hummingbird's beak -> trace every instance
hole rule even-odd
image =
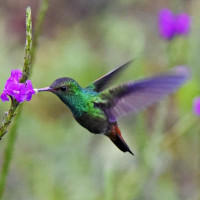
[[[45,87],[45,88],[34,89],[34,90],[36,93],[39,92],[49,91],[53,91],[53,89],[49,87]]]

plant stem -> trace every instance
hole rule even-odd
[[[40,35],[45,16],[49,4],[49,0],[43,0],[39,10],[37,19],[36,24],[36,28],[34,34],[34,39],[32,43],[32,29],[31,12],[31,8],[29,7],[27,8],[26,13],[26,37],[25,54],[24,58],[23,75],[20,81],[21,83],[25,83],[30,75],[32,70],[31,65],[35,60],[35,54],[38,42],[39,35]],[[0,141],[7,132],[7,129],[9,126],[12,120],[16,114],[15,111],[16,111],[19,104],[16,100],[12,100],[12,102],[9,110],[7,115],[0,128]]]
[[[15,117],[17,109],[19,111],[17,116],[15,119],[15,123],[12,127],[9,135],[6,148],[4,154],[3,164],[2,169],[0,181],[0,199],[2,199],[3,194],[5,187],[7,174],[8,174],[10,164],[12,157],[13,151],[16,135],[17,126],[17,122],[20,116],[20,109],[18,109],[19,104],[21,108],[21,105],[17,101],[11,98],[11,105],[5,120],[4,121],[0,129],[0,136],[1,140],[3,136],[7,131],[7,129],[11,122],[14,117]],[[28,78],[29,76],[29,72],[31,65],[31,60],[32,40],[32,28],[31,13],[31,9],[29,6],[26,10],[26,37],[25,54],[24,58],[23,75],[20,81],[20,82],[24,83]]]
[[[31,60],[32,42],[32,28],[31,13],[31,9],[29,6],[26,10],[26,40],[25,51],[24,62],[23,71],[23,75],[20,81],[21,83],[25,83],[27,80],[29,76],[29,73],[31,65]],[[7,115],[0,128],[0,140],[5,135],[10,124],[13,118],[15,117],[16,113],[15,113],[19,104],[16,100],[12,99],[11,100],[11,105]]]
[[[49,4],[49,0],[43,0],[40,9],[38,13],[38,16],[36,24],[36,28],[34,34],[34,39],[32,44],[32,29],[31,12],[31,8],[29,7],[27,8],[26,13],[26,37],[25,54],[24,59],[23,74],[22,78],[19,82],[25,83],[32,71],[31,64],[32,62],[32,66],[35,59],[35,54],[38,42],[39,35],[40,35],[45,16]],[[0,139],[4,136],[7,131],[7,129],[9,125],[16,114],[17,106],[18,108],[19,105],[18,111],[18,115],[16,116],[14,125],[11,128],[9,136],[8,134],[8,139],[6,148],[4,154],[3,163],[0,180],[0,200],[1,200],[5,189],[7,175],[8,175],[10,163],[11,163],[14,147],[14,146],[16,139],[16,135],[19,123],[22,107],[16,100],[12,100],[11,105],[5,120],[0,128]]]
[[[7,129],[10,124],[12,119],[13,119],[16,114],[15,112],[19,104],[16,100],[13,100],[12,99],[10,108],[7,114],[6,113],[6,117],[2,124],[2,126],[0,128],[0,140],[1,140],[3,136],[7,133]]]
[[[11,162],[13,153],[14,145],[16,139],[17,123],[14,123],[14,124],[9,134],[8,135],[8,139],[6,148],[4,152],[4,158],[2,167],[0,183],[0,199],[2,199],[3,193],[5,188],[6,180],[8,174],[10,163]],[[15,122],[17,122],[20,117],[21,112],[18,112],[18,114],[15,119]],[[18,110],[20,111],[21,109],[21,105],[20,105]]]
[[[27,80],[28,79],[31,67],[32,57],[32,28],[31,13],[31,9],[29,6],[26,11],[26,38],[25,53],[24,62],[23,71],[23,75],[21,80],[20,81],[20,82],[25,83]]]

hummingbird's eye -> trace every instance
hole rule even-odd
[[[66,91],[67,87],[66,89],[66,86],[62,86],[61,88],[60,86],[61,91]]]

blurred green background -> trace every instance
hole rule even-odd
[[[195,0],[173,0],[169,1],[157,0],[148,1],[144,0],[75,0],[51,0],[37,51],[31,80],[35,88],[48,86],[57,78],[65,76],[74,78],[82,86],[86,86],[91,82],[121,64],[133,58],[137,58],[122,76],[112,84],[117,84],[130,80],[137,79],[168,70],[176,65],[188,65],[191,69],[193,75],[191,80],[173,96],[167,98],[160,103],[147,109],[135,116],[131,115],[119,120],[119,125],[125,139],[135,155],[125,154],[120,151],[104,136],[91,134],[74,120],[71,113],[60,101],[56,96],[46,93],[35,95],[30,102],[25,102],[22,113],[12,162],[7,182],[4,200],[57,200],[61,199],[78,200],[169,200],[188,199],[196,200],[200,198],[200,129],[199,118],[193,114],[192,105],[193,98],[200,94],[199,84],[200,68],[200,2]],[[25,8],[30,5],[32,9],[33,19],[33,27],[40,1],[10,0],[0,2],[0,91],[3,90],[5,81],[10,75],[11,69],[21,68],[23,63],[25,36]],[[157,31],[158,11],[165,6],[176,12],[185,12],[191,15],[192,21],[192,28],[190,34],[186,37],[176,38],[170,43],[161,39]],[[0,143],[0,169],[3,161],[3,154],[7,140],[7,134]],[[10,102],[0,103],[0,119],[3,120],[5,111],[9,109]]]

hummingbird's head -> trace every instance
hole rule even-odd
[[[37,89],[38,92],[49,91],[55,94],[60,97],[67,95],[71,95],[75,93],[80,90],[80,86],[79,85],[76,81],[72,79],[67,77],[65,77],[57,79],[48,87]]]

